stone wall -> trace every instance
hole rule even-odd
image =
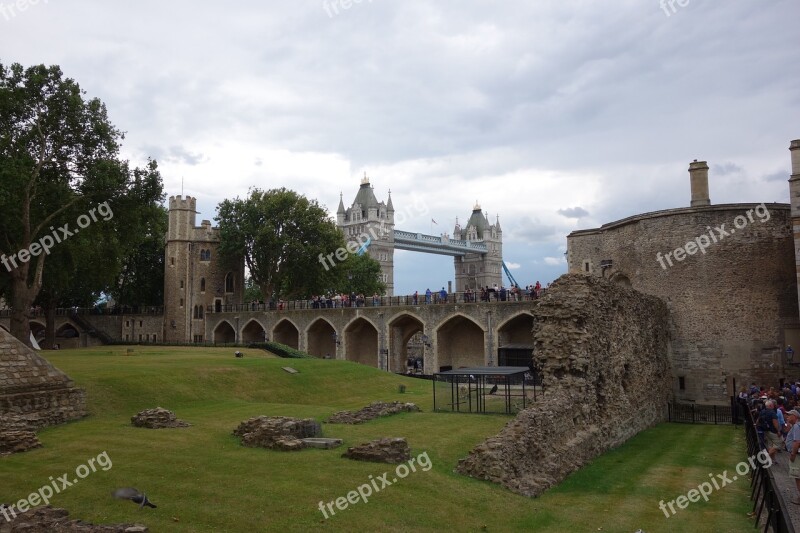
[[[760,384],[776,384],[781,377],[796,379],[798,370],[788,368],[782,355],[787,345],[800,342],[792,233],[789,206],[784,204],[733,204],[668,210],[634,216],[593,229],[573,232],[568,238],[569,271],[608,278],[661,298],[671,310],[671,359],[673,370],[673,390],[677,399],[690,399],[701,402],[726,404],[737,387],[754,381]],[[675,250],[680,247],[691,253],[675,258]],[[708,243],[703,254],[695,245],[698,241]],[[718,228],[730,234],[720,239]],[[601,262],[612,261],[610,267],[601,268]],[[710,241],[712,232],[717,242]]]
[[[545,396],[532,407],[524,410],[498,434],[476,447],[456,468],[460,473],[498,483],[517,493],[534,497],[564,479],[567,475],[606,451],[620,445],[639,432],[665,419],[667,401],[670,395],[668,351],[668,327],[669,313],[665,304],[658,299],[601,279],[572,274],[560,277],[534,310],[535,359],[541,367],[547,389]]]
[[[75,388],[70,378],[32,350],[25,346],[4,330],[0,329],[0,418],[8,418],[24,422],[27,427],[38,428],[57,424],[87,416],[85,391]]]

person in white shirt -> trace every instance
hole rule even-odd
[[[794,409],[786,413],[787,422],[792,425],[785,440],[786,444],[786,449],[790,454],[789,474],[794,480],[798,491],[796,496],[790,499],[792,504],[800,505],[800,460],[796,460],[800,446],[800,412]]]

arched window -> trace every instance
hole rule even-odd
[[[228,293],[233,293],[234,291],[234,275],[231,271],[226,275],[225,282],[225,292]]]
[[[203,319],[204,317],[204,309],[202,305],[198,306],[198,317],[199,319]]]
[[[193,311],[193,317],[194,319],[198,319],[199,318],[198,314],[198,306],[194,306]]]
[[[206,282],[205,278],[201,278],[200,283],[200,290],[201,292],[205,292],[206,288]]]

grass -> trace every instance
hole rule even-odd
[[[732,472],[746,452],[741,431],[730,427],[664,424],[642,433],[569,477],[560,485],[535,500],[518,496],[500,487],[452,473],[457,461],[487,436],[497,433],[510,418],[501,416],[432,413],[431,382],[392,375],[349,362],[274,358],[256,350],[245,350],[245,359],[235,359],[231,349],[135,348],[134,356],[126,356],[124,347],[48,352],[44,355],[88,391],[90,418],[39,432],[44,448],[0,459],[0,501],[17,501],[63,474],[106,451],[114,465],[106,471],[100,469],[54,497],[52,504],[68,509],[73,517],[96,523],[140,522],[155,532],[266,531],[440,531],[590,531],[621,532],[696,531],[721,532],[750,530],[747,480],[742,479],[712,494],[709,502],[694,503],[667,519],[658,506],[659,500],[672,500],[708,479],[708,473]],[[244,419],[263,414],[325,419],[337,410],[360,408],[375,400],[415,401],[425,412],[402,414],[357,426],[323,424],[324,436],[343,438],[345,447],[383,436],[407,436],[414,456],[426,452],[433,466],[427,473],[420,470],[326,520],[318,508],[319,501],[333,501],[388,471],[395,478],[392,466],[350,461],[340,457],[343,448],[290,453],[244,448],[230,432]],[[192,428],[154,431],[130,427],[130,417],[144,408],[163,406],[193,424]],[[136,505],[110,498],[111,489],[126,486],[141,488],[160,507],[139,511]],[[281,370],[286,365],[301,371],[293,375]],[[405,394],[398,393],[399,383],[407,385]]]

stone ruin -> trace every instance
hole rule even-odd
[[[177,418],[174,412],[168,410],[160,407],[152,409],[148,409],[140,412],[131,418],[131,422],[133,426],[151,429],[175,428],[190,427],[190,424]]]
[[[18,424],[13,418],[8,418],[0,417],[0,456],[23,452],[33,449],[41,447],[42,445],[35,433],[24,424]]]
[[[288,417],[275,417],[262,416],[249,419],[241,423],[237,429],[232,433],[241,438],[242,445],[249,447],[261,447],[269,449],[285,451],[296,451],[304,449],[307,445],[302,439],[307,438],[314,438],[322,436],[321,424],[313,419],[300,419]]]
[[[546,394],[530,408],[523,410],[496,435],[474,448],[467,457],[459,461],[456,471],[462,474],[494,482],[522,495],[537,496],[601,454],[620,445],[641,431],[665,420],[666,406],[671,392],[668,347],[669,316],[666,305],[659,299],[601,279],[577,274],[569,274],[557,279],[534,309],[534,358],[540,366],[547,387]]]
[[[384,437],[354,447],[350,447],[341,457],[354,460],[394,464],[402,463],[410,459],[410,448],[405,438],[390,438]]]
[[[19,532],[34,533],[146,533],[150,530],[143,525],[131,524],[110,525],[104,526],[87,523],[80,520],[70,519],[68,511],[48,505],[32,509],[24,513],[19,513],[15,518],[9,510],[5,510],[11,520],[7,520],[0,510],[0,533],[14,533]]]
[[[352,424],[360,424],[380,417],[393,415],[403,412],[420,412],[419,407],[412,403],[406,403],[397,401],[393,402],[382,402],[378,401],[371,404],[355,412],[349,411],[343,411],[335,413],[329,418],[328,423]]]
[[[53,366],[45,359],[0,327],[0,454],[24,451],[41,445],[35,435],[34,431],[41,428],[60,424],[87,416],[85,391],[76,388],[68,376]]]

